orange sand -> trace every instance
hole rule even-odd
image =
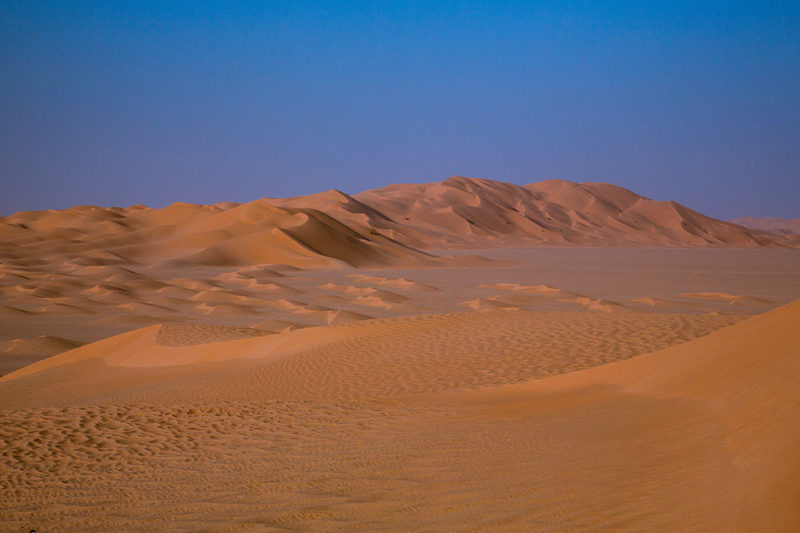
[[[61,211],[19,213],[0,220],[0,527],[10,531],[783,531],[800,531],[800,254],[796,235],[759,232],[709,218],[674,203],[653,201],[612,185],[553,181],[521,186],[455,176],[441,183],[392,186],[351,196],[335,191],[304,197],[202,206],[178,203],[163,209],[78,207]]]

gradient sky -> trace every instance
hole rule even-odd
[[[162,206],[175,201],[206,203],[306,194],[334,188],[352,193],[393,183],[438,181],[455,174],[526,183],[552,178],[612,182],[658,200],[675,200],[712,216],[800,217],[800,2],[611,2],[391,2],[377,2],[37,1],[0,1],[0,214],[85,204]]]

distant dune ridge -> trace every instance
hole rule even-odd
[[[800,218],[790,219],[767,217],[743,217],[730,220],[730,222],[752,229],[770,232],[788,234],[796,234],[800,235]]]
[[[432,264],[436,259],[421,250],[526,244],[623,246],[689,246],[794,247],[800,245],[800,239],[758,231],[708,217],[674,202],[656,202],[614,185],[550,180],[523,186],[489,180],[455,176],[438,183],[392,185],[352,196],[336,191],[286,199],[266,198],[243,204],[227,203],[204,205],[177,203],[158,210],[138,205],[126,208],[83,206],[57,211],[21,212],[0,219],[0,258],[19,265],[69,262],[86,266],[123,264],[219,266],[244,266],[279,262],[300,267],[326,267],[343,264],[359,267],[396,264]]]
[[[563,180],[549,180],[522,186],[485,179],[454,176],[441,182],[421,184],[400,184],[363,192],[350,197],[339,192],[291,199],[289,205],[299,205],[311,200],[314,206],[350,224],[366,223],[402,242],[424,249],[440,247],[507,246],[514,243],[535,244],[617,246],[736,246],[740,247],[795,246],[798,242],[750,230],[706,216],[674,202],[653,201],[621,187],[603,183],[575,183]]]

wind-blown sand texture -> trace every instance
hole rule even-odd
[[[162,209],[80,207],[59,211],[18,213],[0,220],[0,529],[12,531],[644,531],[800,531],[800,331],[800,243],[795,236],[767,233],[712,219],[672,202],[656,202],[612,185],[554,180],[523,186],[455,176],[440,183],[397,185],[352,196],[336,191],[301,197],[204,206],[178,203]]]
[[[790,219],[783,219],[771,217],[753,218],[755,217],[744,217],[730,220],[730,222],[752,229],[777,233],[800,235],[800,218]]]
[[[645,347],[668,346],[721,324],[675,315],[642,315],[644,322],[630,323],[624,315],[501,311],[383,320],[183,347],[158,344],[159,327],[137,331],[68,352],[3,378],[1,401],[3,520],[11,528],[86,530],[204,529],[399,530],[561,530],[570,529],[792,531],[800,522],[800,476],[797,380],[800,376],[800,301],[663,351],[602,366],[594,365],[635,355]]]

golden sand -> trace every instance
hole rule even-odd
[[[335,191],[305,197],[208,206],[176,204],[163,209],[81,207],[60,211],[18,213],[0,221],[0,530],[19,531],[800,531],[800,253],[796,237],[754,231],[703,216],[673,202],[655,202],[611,185],[549,181],[523,187],[456,176],[441,183],[393,186],[352,196]]]

